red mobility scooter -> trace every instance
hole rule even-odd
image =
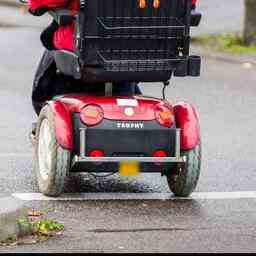
[[[40,191],[47,196],[59,196],[63,191],[66,177],[73,172],[113,173],[118,172],[122,175],[132,176],[141,173],[159,173],[166,176],[170,189],[176,196],[187,197],[193,192],[197,185],[200,173],[201,157],[201,147],[198,115],[195,109],[190,104],[183,102],[173,105],[166,101],[163,93],[163,99],[138,95],[123,96],[113,95],[112,86],[116,82],[145,83],[162,82],[165,89],[171,77],[200,76],[201,56],[189,56],[190,40],[190,27],[198,25],[202,15],[191,9],[191,0],[84,0],[80,0],[80,8],[78,13],[74,18],[68,10],[51,10],[50,13],[61,26],[75,22],[76,32],[74,36],[75,52],[60,50],[54,52],[55,61],[59,72],[83,82],[85,86],[100,83],[104,84],[104,95],[96,95],[88,93],[75,93],[58,96],[47,102],[41,111],[37,125],[36,136],[36,169]]]

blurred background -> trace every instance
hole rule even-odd
[[[199,0],[198,6],[198,10],[202,11],[204,17],[200,26],[200,28],[195,30],[195,34],[202,33],[210,33],[233,32],[241,32],[243,28],[244,10],[244,0],[213,0],[215,1],[207,0]],[[17,0],[1,0],[0,2],[1,6],[0,11],[0,26],[8,25],[9,26],[17,26],[22,27],[33,28],[38,27],[39,29],[45,27],[47,24],[47,20],[46,16],[43,18],[38,18],[30,17],[26,12],[26,7],[21,8]],[[12,9],[16,7],[19,8]]]

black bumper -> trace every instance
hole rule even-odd
[[[170,171],[175,170],[173,167],[178,163],[183,163],[187,160],[183,157],[174,157],[158,158],[150,157],[146,158],[142,157],[127,157],[129,158],[121,157],[101,158],[79,157],[75,156],[72,162],[72,166],[71,170],[74,172],[79,172],[83,171],[90,172],[100,172],[104,173],[109,172],[118,172],[120,163],[127,162],[138,162],[139,166],[140,172],[145,173],[164,173]]]
[[[72,164],[72,171],[101,172],[113,172],[118,171],[119,163],[119,158],[126,157],[136,158],[140,164],[141,172],[160,172],[168,170],[179,160],[175,159],[157,164],[151,161],[141,161],[144,159],[149,159],[156,150],[163,150],[167,152],[169,158],[176,158],[176,135],[177,129],[173,128],[165,128],[161,126],[155,121],[148,121],[128,122],[105,120],[98,126],[90,128],[86,127],[80,120],[79,114],[74,114],[73,118],[74,132],[75,157]],[[87,161],[90,152],[96,149],[104,150],[105,157],[109,157],[112,161],[101,162],[100,166],[95,162]],[[85,138],[81,140],[81,135]],[[83,135],[80,134],[83,130]],[[121,127],[128,127],[126,128],[119,128]]]

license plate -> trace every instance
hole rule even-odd
[[[131,177],[138,176],[140,172],[140,169],[139,162],[121,162],[119,166],[119,174],[122,176]]]

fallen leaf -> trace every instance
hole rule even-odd
[[[28,212],[28,216],[31,217],[39,217],[43,215],[45,214],[39,211],[37,211],[33,209],[29,209]]]

